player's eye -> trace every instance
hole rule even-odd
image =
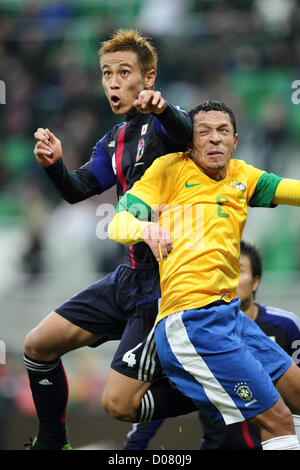
[[[129,74],[129,71],[127,70],[122,70],[121,73],[122,76],[125,76]]]
[[[104,71],[103,74],[104,77],[109,77],[111,74],[111,72],[109,71]]]

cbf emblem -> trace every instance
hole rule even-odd
[[[242,192],[244,192],[246,188],[246,185],[241,182],[240,183],[237,179],[233,179],[235,180],[232,180],[232,187]]]
[[[234,390],[242,400],[247,401],[249,401],[252,397],[252,393],[249,387],[246,382],[240,382],[235,385]]]
[[[139,161],[141,158],[144,152],[145,144],[145,142],[143,138],[141,138],[138,143],[138,145],[136,157],[136,161]]]

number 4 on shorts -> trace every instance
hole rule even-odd
[[[140,342],[137,346],[132,349],[131,349],[124,354],[122,358],[123,362],[126,362],[128,366],[128,367],[132,367],[136,364],[136,360],[135,355],[133,352],[134,351],[143,344],[141,343]]]

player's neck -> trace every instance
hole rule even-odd
[[[202,172],[207,176],[212,179],[218,181],[220,181],[226,178],[227,170],[227,168],[213,169],[215,168],[208,168],[203,166],[196,161],[194,160],[195,163]]]
[[[259,309],[257,305],[255,304],[253,299],[252,299],[247,302],[244,302],[241,307],[242,311],[250,318],[254,321],[256,320],[258,313]]]
[[[137,115],[138,112],[135,107],[131,108],[125,116],[126,121],[130,120],[131,119]]]

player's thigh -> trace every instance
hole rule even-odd
[[[125,322],[120,314],[120,308],[116,299],[118,290],[117,276],[115,272],[110,274],[77,293],[55,309],[35,328],[27,335],[25,343],[25,353],[33,359],[50,360],[67,352],[88,345],[99,345],[109,340],[120,339],[125,326]]]
[[[142,397],[151,385],[151,382],[146,382],[126,376],[112,369],[110,369],[108,373],[104,388],[102,393],[101,402],[105,410],[113,417],[126,421],[131,421],[135,419],[136,411],[140,403]]]
[[[277,381],[276,379],[275,385],[280,394],[288,405],[292,410],[294,412],[298,414],[300,413],[300,370],[298,366],[293,362],[289,369],[284,373],[282,375]]]
[[[91,345],[96,342],[99,338],[98,336],[70,322],[70,321],[53,311],[47,316],[32,330],[28,333],[25,339],[25,353],[33,359],[46,360],[53,360],[69,351],[88,345]]]

